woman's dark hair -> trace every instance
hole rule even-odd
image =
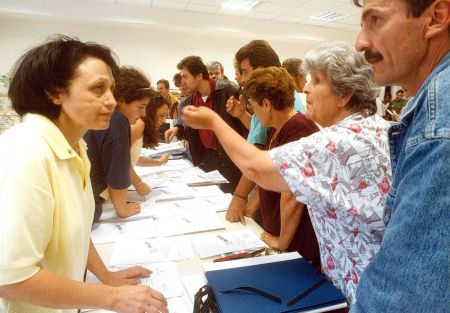
[[[49,40],[45,43],[34,48],[24,54],[16,63],[12,71],[12,78],[8,93],[10,100],[15,111],[21,116],[27,113],[35,113],[43,115],[51,119],[57,118],[60,114],[61,106],[55,105],[50,99],[48,94],[56,94],[68,88],[71,81],[74,77],[79,64],[90,57],[99,59],[106,63],[112,71],[112,75],[116,77],[119,71],[117,63],[117,57],[108,47],[92,42],[88,42],[84,43],[75,38],[68,37],[63,35],[57,35]]]
[[[156,124],[156,117],[157,119],[156,113],[158,109],[164,105],[167,105],[168,109],[171,106],[170,101],[162,96],[159,92],[153,91],[153,94],[146,108],[146,116],[142,118],[144,122],[145,126],[143,134],[143,147],[148,148],[153,148],[158,145],[159,133],[159,129]]]
[[[114,96],[117,101],[122,100],[127,104],[147,97],[151,97],[154,93],[154,91],[151,87],[150,82],[145,75],[135,68],[122,66],[119,73],[118,77],[116,78],[116,82],[114,92]]]

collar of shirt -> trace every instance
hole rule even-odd
[[[192,100],[192,104],[197,107],[200,106],[205,106],[211,108],[212,108],[212,95],[215,89],[216,85],[216,84],[215,80],[210,78],[209,80],[210,88],[210,93],[207,98],[206,101],[203,101],[201,93],[197,90],[193,93]]]
[[[29,113],[24,116],[24,121],[31,121],[39,126],[42,130],[42,135],[51,148],[54,152],[57,157],[62,160],[72,158],[78,156],[78,155],[75,151],[70,145],[58,127],[49,119],[42,115]],[[81,137],[79,144],[80,150],[86,150],[87,146],[85,142]]]

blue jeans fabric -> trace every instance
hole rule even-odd
[[[380,250],[362,274],[356,295],[357,301],[351,308],[350,313],[409,312],[450,312],[450,52],[439,63],[421,87],[414,98],[406,106],[398,124],[394,125],[389,132],[390,149],[393,175],[393,183],[386,202],[385,214],[386,230]]]

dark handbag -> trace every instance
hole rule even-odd
[[[202,286],[194,296],[194,302],[193,313],[219,313],[219,309],[218,309],[214,293],[211,287],[207,285]]]

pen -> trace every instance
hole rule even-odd
[[[219,262],[231,260],[235,260],[239,259],[246,258],[254,257],[260,254],[266,250],[266,248],[264,248],[251,252],[244,252],[227,256],[214,259],[213,262]]]
[[[216,235],[217,238],[223,241],[228,245],[232,244],[232,242],[231,242],[222,236],[220,235]]]

